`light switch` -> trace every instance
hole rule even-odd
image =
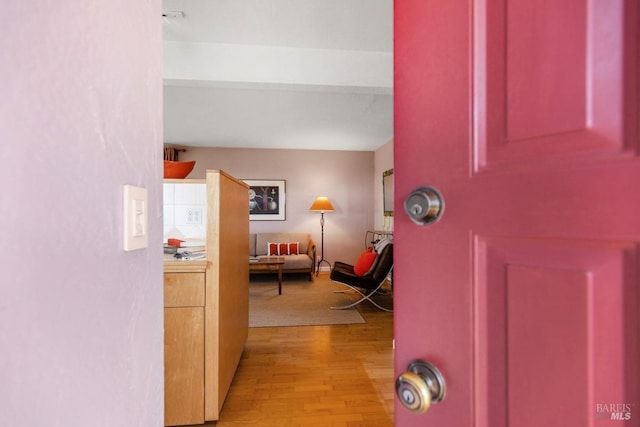
[[[148,192],[146,188],[137,187],[129,185],[124,185],[124,251],[131,251],[148,247]]]

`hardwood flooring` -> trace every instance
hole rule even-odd
[[[341,426],[350,427],[359,426],[374,427],[393,426],[394,396],[393,355],[393,314],[380,311],[366,301],[358,306],[367,323],[346,325],[254,328],[250,328],[248,339],[243,356],[218,421],[210,424],[219,427],[252,426]]]

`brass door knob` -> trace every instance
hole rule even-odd
[[[445,383],[444,378],[438,369],[430,363],[419,360],[414,360],[408,366],[407,371],[398,376],[396,383],[396,393],[401,403],[412,412],[421,413],[428,411],[432,403],[437,403],[443,400],[445,396]]]

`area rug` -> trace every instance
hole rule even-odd
[[[347,288],[336,284],[330,280],[327,274],[322,274],[310,282],[307,275],[284,275],[282,287],[282,295],[278,295],[278,288],[277,277],[270,275],[252,275],[249,290],[249,327],[300,326],[366,323],[356,308],[352,308],[344,310],[333,310],[329,307],[347,305],[352,302],[344,293],[334,293],[335,290],[343,290]]]

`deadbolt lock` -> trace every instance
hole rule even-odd
[[[438,221],[442,215],[444,210],[444,200],[439,191],[431,187],[420,187],[412,192],[406,199],[404,205],[405,211],[412,221],[419,225],[426,225]]]

